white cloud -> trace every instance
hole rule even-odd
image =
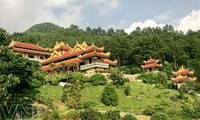
[[[143,22],[136,22],[132,24],[131,25],[129,28],[125,29],[125,33],[126,32],[129,34],[130,33],[138,27],[140,27],[142,29],[148,27],[163,27],[164,25],[165,24],[161,24],[154,22],[156,21],[149,19],[151,20],[147,20]]]
[[[79,0],[0,0],[0,14],[1,18],[0,23],[0,27],[2,27],[11,33],[16,31],[18,32],[22,32],[24,31],[33,25],[37,23],[47,22],[51,22],[64,27],[67,27],[72,24],[80,25],[83,24],[84,20],[85,20],[84,13],[84,9],[86,9],[91,6],[98,10],[101,15],[109,13],[118,8],[120,0],[87,0],[83,1]],[[55,9],[59,9],[56,12]]]
[[[192,29],[191,30],[195,31],[200,30],[200,10],[193,10],[190,14],[182,18],[177,19],[173,20],[172,20],[168,23],[171,24],[175,29],[176,30],[180,30],[184,32],[185,34],[188,30]],[[155,16],[154,18],[155,20],[147,20],[143,22],[136,22],[132,23],[130,27],[124,30],[128,33],[130,33],[138,27],[140,27],[142,29],[148,27],[162,27],[166,25],[163,23],[158,23],[155,21],[160,21],[161,19],[165,20],[170,19],[168,18],[170,17],[165,14],[164,13],[162,17],[162,15],[158,15],[156,20],[156,18]]]
[[[190,14],[186,16],[179,20],[181,21],[178,22],[177,29],[179,30],[183,30],[181,31],[186,32],[190,29],[196,31],[200,29],[200,10],[193,10]]]
[[[9,32],[15,32],[13,31],[21,32],[27,29],[34,24],[44,22],[52,22],[61,26],[68,26],[72,24],[78,24],[78,25],[84,20],[84,16],[82,14],[82,10],[84,8],[80,5],[75,5],[73,4],[73,0],[16,0],[3,0],[1,1],[0,2],[0,14],[1,18],[0,23],[0,27],[6,28],[5,29]],[[54,12],[51,10],[55,7],[59,7],[66,8],[60,17],[56,16]]]

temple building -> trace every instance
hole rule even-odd
[[[104,53],[104,48],[102,47],[98,47],[94,45],[89,46],[86,42],[81,43],[83,44],[76,43],[75,47],[73,48],[68,45],[66,45],[62,42],[60,43],[56,43],[56,44],[53,49],[54,51],[50,58],[42,62],[42,69],[45,71],[52,71],[64,68],[70,68],[73,72],[74,70],[74,69],[83,71],[87,73],[100,72],[104,72],[109,68],[112,66],[116,66],[117,65],[117,61],[112,61],[108,59],[110,55],[110,52]]]
[[[41,47],[41,46],[28,43],[15,41],[13,40],[11,40],[11,42],[8,47],[12,49],[15,53],[19,53],[22,54],[23,57],[33,61],[41,62],[45,60],[50,57],[51,53],[46,50],[46,49]]]
[[[162,66],[161,62],[160,64],[159,61],[160,60],[156,60],[151,58],[149,60],[145,61],[142,62],[145,64],[141,65],[141,66],[143,70],[150,71],[154,71],[159,70]]]
[[[190,71],[182,66],[181,67],[178,71],[175,72],[175,71],[171,73],[175,76],[171,79],[172,81],[172,82],[178,85],[178,89],[180,87],[181,83],[186,82],[184,81],[189,81],[196,80],[196,77],[194,75],[194,71]]]

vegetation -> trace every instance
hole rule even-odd
[[[0,29],[0,45],[7,45],[10,40],[8,39],[10,38],[7,32],[5,32],[7,31],[1,28]]]
[[[46,78],[53,85],[45,85],[38,89],[33,89],[43,84],[43,74],[39,69],[38,65],[26,60],[17,54],[13,54],[7,47],[0,47],[0,101],[5,103],[9,101],[22,103],[25,99],[31,99],[32,96],[35,96],[37,102],[52,107],[53,112],[47,111],[43,118],[46,119],[52,117],[52,119],[61,119],[63,113],[67,112],[66,119],[96,119],[99,114],[95,109],[105,111],[106,113],[100,115],[102,120],[103,119],[133,119],[130,114],[122,118],[120,118],[119,111],[137,114],[151,115],[153,120],[166,119],[172,118],[176,120],[183,119],[199,119],[200,117],[199,101],[200,85],[200,54],[200,31],[195,32],[190,30],[184,34],[183,32],[174,30],[173,26],[167,25],[162,28],[158,27],[154,28],[146,28],[142,29],[138,28],[129,34],[125,33],[123,29],[117,29],[109,28],[108,30],[104,30],[99,27],[97,28],[93,28],[87,27],[84,31],[75,25],[72,25],[68,28],[63,28],[51,23],[43,23],[34,26],[25,32],[21,33],[14,33],[10,35],[2,28],[0,30],[0,45],[4,45],[7,46],[11,38],[19,41],[23,41],[38,44],[44,47],[52,47],[55,45],[55,41],[61,42],[61,40],[74,47],[76,41],[81,42],[85,41],[89,44],[93,43],[98,46],[105,46],[105,51],[109,51],[112,53],[110,57],[114,60],[114,59],[118,60],[119,71],[112,71],[109,77],[112,84],[117,86],[117,90],[111,85],[104,86],[107,82],[104,76],[98,74],[94,75],[90,78],[79,72],[71,73],[67,73],[61,76],[48,75]],[[172,76],[170,71],[177,70],[180,65],[183,65],[195,71],[195,76],[197,76],[197,81],[193,82],[186,82],[178,91],[171,89],[173,86],[169,80]],[[149,59],[150,57],[158,59],[163,65],[162,72],[143,73],[140,68],[143,61]],[[132,74],[138,73],[141,74],[138,78],[143,80],[144,83],[138,83],[126,82],[127,80],[123,78],[123,73]],[[54,102],[58,102],[62,104],[61,99],[69,109],[64,109],[65,112],[55,109],[54,111]],[[69,83],[63,88],[56,86],[61,81]],[[69,111],[72,109],[81,109],[86,108],[83,112],[77,110]],[[173,114],[175,110],[177,114]],[[86,116],[86,114],[90,114],[90,116]]]
[[[94,86],[103,85],[105,85],[107,82],[107,80],[104,75],[100,74],[95,74],[91,76],[90,79],[90,80]]]
[[[126,86],[124,91],[125,95],[129,96],[130,95],[131,89],[130,85],[128,85]]]
[[[167,84],[173,84],[169,81],[168,80],[166,74],[162,72],[147,72],[145,73],[144,73],[139,76],[138,75],[138,79],[142,79],[144,83],[153,84],[159,84],[161,85],[160,89],[163,85],[164,88],[166,88],[170,85]]]
[[[36,64],[28,60],[23,58],[22,56],[18,54],[14,54],[12,51],[7,48],[2,46],[0,49],[1,49],[0,54],[0,96],[0,102],[6,103],[9,102],[20,103],[24,100],[24,96],[36,87],[38,87],[42,84],[43,80],[42,76],[40,76],[39,66]],[[32,98],[34,96],[33,94]]]
[[[84,110],[81,114],[81,120],[100,120],[101,116],[99,115],[102,115],[98,112],[92,109],[88,109]]]
[[[65,85],[62,98],[62,101],[66,103],[66,105],[68,108],[77,109],[80,104],[81,100],[80,102],[81,95],[80,91],[82,86],[81,85],[80,81],[76,75],[75,74],[69,84]]]
[[[157,113],[153,115],[151,119],[152,120],[170,120],[169,116],[164,113]]]
[[[111,105],[112,106],[116,106],[118,103],[118,96],[115,90],[115,87],[114,89],[112,85],[108,84],[109,85],[105,86],[104,90],[101,97],[101,100],[105,105],[110,106]]]
[[[121,116],[120,118],[120,111],[118,110],[112,110],[114,111],[110,110],[106,112],[106,116],[108,120],[120,120]]]
[[[111,74],[110,73],[109,77],[112,81],[112,84],[117,86],[118,89],[120,87],[118,86],[123,86],[125,84],[126,80],[123,76],[123,75],[120,71],[116,69],[117,70],[113,70]]]
[[[123,120],[136,120],[138,119],[134,116],[130,114],[126,114],[123,118]]]

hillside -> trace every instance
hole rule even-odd
[[[128,113],[132,113],[137,115],[141,115],[146,108],[147,110],[149,106],[154,107],[159,106],[158,110],[159,109],[163,109],[168,111],[169,112],[174,111],[180,109],[182,105],[183,106],[185,105],[181,100],[175,101],[171,100],[170,98],[178,95],[178,93],[176,90],[164,89],[155,88],[154,86],[140,82],[130,82],[125,84],[131,86],[131,95],[127,97],[124,93],[124,87],[122,87],[118,89],[116,89],[119,96],[119,104],[116,106],[107,106],[105,105],[100,101],[102,92],[103,92],[104,86],[94,86],[90,84],[84,85],[84,89],[81,92],[82,96],[81,100],[84,104],[89,102],[93,104],[93,109],[104,112],[104,111],[111,110],[120,110],[121,112]],[[38,90],[41,92],[40,95],[44,96],[43,100],[48,100],[50,97],[54,102],[54,104],[60,112],[61,114],[65,114],[62,112],[66,112],[66,109],[63,109],[64,105],[65,104],[61,104],[61,98],[63,90],[63,88],[59,86],[54,86],[48,85],[50,86],[43,86]]]

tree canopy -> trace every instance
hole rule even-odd
[[[39,65],[24,58],[21,55],[13,53],[10,49],[5,47],[1,46],[0,51],[0,95],[0,102],[4,102],[5,103],[9,101],[10,100],[12,100],[12,102],[16,102],[21,101],[22,98],[18,96],[22,95],[20,94],[24,94],[28,93],[29,90],[32,90],[32,88],[37,87],[39,84],[40,86],[43,79],[40,76],[39,69]]]

